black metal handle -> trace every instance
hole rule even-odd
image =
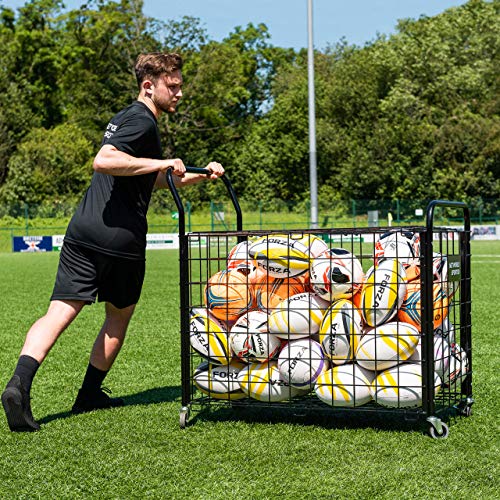
[[[185,212],[183,204],[174,181],[172,170],[168,168],[166,175],[167,182],[177,207],[179,216],[179,235],[185,235]],[[226,174],[223,174],[220,178],[224,183],[228,192],[235,210],[237,219],[236,224],[238,232],[242,230],[242,213],[236,194],[230,181]],[[186,167],[186,173],[193,173],[211,175],[212,173],[209,169],[196,167]]]

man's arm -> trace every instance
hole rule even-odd
[[[182,176],[185,172],[185,166],[181,159],[168,159],[162,160],[146,158],[137,158],[118,150],[114,145],[104,144],[101,148],[94,159],[93,166],[94,171],[101,173],[119,176],[131,176],[151,173],[152,172],[164,172],[171,167],[175,176]]]
[[[186,185],[194,184],[203,180],[210,179],[216,179],[224,174],[224,169],[221,164],[214,162],[210,162],[205,168],[212,172],[210,176],[204,174],[200,174],[186,173],[182,177],[174,176],[174,182],[177,187],[182,187]],[[155,188],[160,189],[167,188],[168,186],[165,172],[159,172],[155,184]],[[173,173],[175,174],[175,170]]]

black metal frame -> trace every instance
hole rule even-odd
[[[359,412],[396,413],[409,420],[418,420],[423,417],[428,422],[430,434],[434,437],[447,437],[448,429],[438,416],[444,415],[450,408],[436,408],[434,390],[433,305],[433,237],[436,230],[442,238],[442,233],[450,229],[434,228],[434,214],[436,208],[453,208],[462,210],[464,217],[464,228],[459,233],[459,248],[461,259],[460,342],[468,357],[468,374],[462,384],[460,393],[466,397],[453,406],[460,414],[468,416],[472,402],[471,300],[470,253],[470,215],[468,206],[464,203],[452,201],[434,200],[428,205],[426,213],[426,226],[412,226],[407,229],[420,233],[422,270],[421,281],[422,311],[422,407],[413,409],[391,409],[370,406],[335,410],[341,412]],[[167,171],[167,180],[179,213],[179,243],[181,353],[181,375],[182,403],[180,420],[181,428],[186,427],[192,403],[226,405],[233,407],[258,406],[267,406],[259,401],[212,401],[207,395],[193,401],[191,349],[188,332],[189,328],[190,293],[189,288],[189,236],[213,238],[222,238],[235,237],[238,242],[246,240],[249,234],[253,236],[268,234],[276,231],[243,231],[241,210],[237,197],[230,181],[225,174],[221,178],[226,187],[236,213],[236,231],[216,232],[201,232],[186,234],[184,206],[177,190],[171,171]],[[292,233],[342,235],[353,237],[357,234],[373,234],[374,240],[376,234],[381,232],[381,228],[360,228],[356,229],[335,229],[293,230]],[[283,403],[271,403],[273,408],[284,407],[305,410],[312,408],[332,411],[328,406],[314,405],[313,398],[305,396],[301,405],[294,401]],[[188,167],[186,172],[209,175],[210,171],[200,168]]]

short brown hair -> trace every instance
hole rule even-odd
[[[183,65],[183,61],[180,55],[175,53],[163,53],[158,52],[152,53],[140,54],[137,58],[135,66],[135,72],[139,88],[144,80],[148,78],[155,82],[162,75],[169,75],[178,70],[181,70]]]

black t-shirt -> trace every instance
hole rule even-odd
[[[94,172],[90,186],[70,222],[65,236],[66,240],[110,255],[133,259],[144,259],[145,255],[147,224],[146,216],[157,172],[133,176],[116,176]],[[161,144],[156,119],[147,106],[139,101],[136,101],[112,118],[104,134],[102,145],[109,144],[132,156],[158,159],[162,158]]]

